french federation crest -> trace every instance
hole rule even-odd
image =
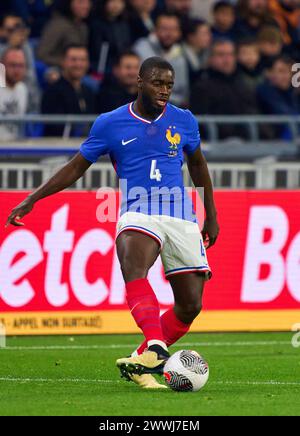
[[[172,130],[173,130],[177,127],[173,126],[174,127],[170,126],[168,130],[167,128],[166,134],[166,138],[171,145],[169,147],[169,152],[168,156],[171,157],[176,157],[178,154],[178,145],[180,144],[181,140],[181,136],[179,133],[175,133],[173,134]]]

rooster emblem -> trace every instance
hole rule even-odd
[[[175,133],[173,137],[172,134],[171,129],[167,129],[166,135],[166,139],[171,143],[171,148],[177,149],[177,145],[179,145],[181,141],[181,135],[179,133]]]
[[[178,145],[180,144],[181,140],[181,136],[178,132],[172,135],[172,128],[171,125],[168,130],[167,128],[166,134],[166,138],[171,145],[169,147],[169,152],[168,156],[171,157],[176,157],[178,154]],[[175,129],[175,125],[173,128],[174,129]]]

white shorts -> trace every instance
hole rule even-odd
[[[136,231],[147,235],[157,241],[160,246],[161,254],[160,252],[166,278],[179,274],[193,272],[204,273],[207,280],[211,278],[211,271],[208,263],[201,233],[198,224],[196,223],[167,216],[151,215],[146,215],[141,213],[127,212],[120,217],[117,227],[117,238],[123,231]]]

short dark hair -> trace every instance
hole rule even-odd
[[[8,12],[1,16],[0,17],[0,26],[2,27],[7,18],[16,18],[22,21],[24,24],[25,26],[25,23],[22,17],[23,16],[21,16],[17,14],[12,11],[13,12]]]
[[[72,43],[74,44],[69,44],[64,47],[63,52],[63,56],[64,58],[67,54],[69,50],[74,49],[83,49],[87,51],[88,51],[87,45],[86,47],[84,44],[80,44]]]
[[[221,9],[225,8],[229,8],[233,10],[234,12],[235,8],[229,1],[223,0],[216,2],[214,6],[213,7],[213,11],[214,13],[219,11]]]
[[[258,44],[256,38],[249,36],[250,37],[241,38],[243,39],[239,40],[237,45],[238,49],[242,48],[243,47],[256,46],[257,48]]]
[[[175,72],[173,66],[167,61],[160,57],[151,57],[147,59],[142,63],[139,73],[139,76],[143,78],[147,74],[151,71],[156,68],[159,69],[168,70],[175,74]]]
[[[72,0],[58,0],[60,1],[56,1],[54,5],[54,11],[57,12],[65,17],[69,19],[71,19],[73,18],[73,14],[71,6],[72,4]]]
[[[270,60],[270,61],[267,68],[270,69],[272,69],[278,61],[288,66],[292,66],[293,65],[295,61],[288,55],[284,54],[279,54],[281,55],[276,56]]]
[[[221,46],[227,44],[228,44],[232,45],[235,49],[236,51],[236,43],[230,39],[226,38],[219,38],[215,40],[214,40],[211,47],[211,53],[213,52],[216,47]]]
[[[206,21],[202,19],[190,19],[185,27],[184,32],[185,37],[196,33],[198,28],[204,26],[210,27],[209,23]]]
[[[117,56],[113,59],[113,66],[115,67],[119,66],[124,57],[134,57],[138,59],[140,59],[139,55],[135,52],[132,50],[124,50]]]
[[[177,13],[173,12],[160,12],[155,19],[155,26],[157,26],[158,21],[162,18],[175,18],[179,23],[181,26],[181,21],[180,17]]]

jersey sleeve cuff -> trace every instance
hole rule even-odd
[[[92,163],[96,163],[97,160],[94,160],[90,158],[92,157],[88,157],[85,152],[81,149],[79,151],[82,156],[88,161]]]
[[[191,155],[193,155],[198,148],[201,148],[201,143],[200,141],[197,145],[192,148],[187,148],[189,149],[184,150],[185,153],[190,156]]]

